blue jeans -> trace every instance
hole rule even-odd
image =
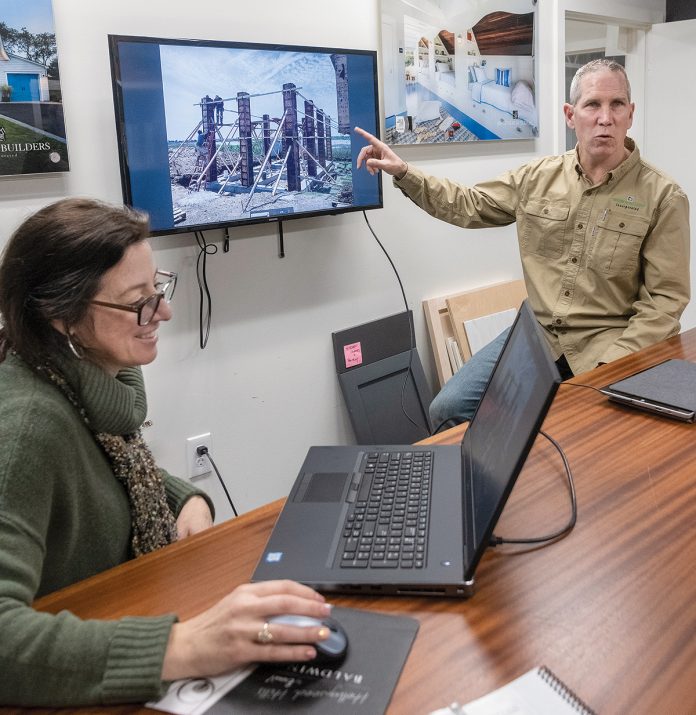
[[[446,383],[431,403],[429,410],[432,426],[435,431],[446,422],[452,420],[452,425],[470,420],[474,413],[483,394],[497,360],[501,352],[510,329],[508,328],[492,341],[473,355]]]

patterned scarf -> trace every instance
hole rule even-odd
[[[135,557],[156,550],[177,540],[177,534],[175,518],[167,502],[163,481],[152,454],[138,429],[129,434],[117,435],[94,431],[87,413],[74,390],[62,374],[49,365],[36,368],[61,390],[80,415],[107,457],[115,476],[125,487],[130,505],[132,529],[132,550]]]

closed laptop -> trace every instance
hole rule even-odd
[[[641,371],[605,387],[599,390],[613,401],[628,406],[687,422],[693,422],[696,418],[696,364],[685,360],[677,359],[670,359]]]

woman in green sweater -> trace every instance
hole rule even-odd
[[[159,322],[169,320],[176,275],[155,269],[146,220],[140,213],[88,199],[67,199],[43,208],[24,222],[11,237],[0,262],[0,614],[0,705],[77,705],[143,701],[160,697],[166,680],[215,675],[255,661],[304,661],[316,656],[313,644],[329,635],[325,628],[297,628],[274,623],[269,637],[267,619],[284,612],[322,618],[331,610],[321,595],[300,584],[285,581],[242,585],[213,607],[188,621],[178,622],[175,614],[108,621],[82,621],[66,611],[56,615],[36,612],[31,605],[36,598],[211,526],[212,506],[205,494],[158,468],[139,431],[148,410],[140,366],[156,359]]]

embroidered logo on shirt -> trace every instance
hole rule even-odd
[[[638,212],[647,205],[632,194],[624,197],[616,196],[612,197],[615,207]]]

